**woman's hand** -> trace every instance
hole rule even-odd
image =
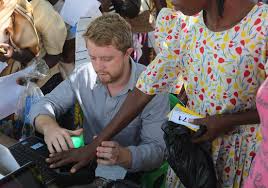
[[[224,134],[233,130],[238,126],[242,125],[259,124],[260,122],[259,116],[257,110],[249,110],[249,111],[233,113],[234,114],[226,114],[209,116],[199,119],[195,119],[189,122],[197,125],[204,126],[207,131],[201,136],[193,140],[193,142],[198,143],[206,141],[212,141],[216,138],[223,134]]]
[[[221,135],[233,130],[236,127],[232,125],[232,124],[228,118],[228,116],[222,115],[216,115],[212,116],[208,116],[204,118],[196,119],[189,121],[191,123],[196,125],[205,126],[205,133],[200,136],[200,137],[193,139],[194,144],[195,143],[199,143],[207,141],[212,141]]]
[[[70,149],[67,151],[60,152],[58,153],[54,153],[49,155],[49,158],[46,159],[46,162],[50,164],[50,168],[56,168],[69,164],[73,164],[72,169],[71,167],[70,173],[75,173],[80,169],[85,166],[89,164],[91,160],[93,160],[95,156],[96,152],[96,147],[93,145],[90,144],[86,146],[81,148],[75,149]]]

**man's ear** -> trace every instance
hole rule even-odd
[[[125,55],[128,56],[130,56],[134,50],[134,48],[128,48]]]

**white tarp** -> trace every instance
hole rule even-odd
[[[62,17],[66,23],[72,26],[75,26],[78,22],[81,17],[95,17],[97,16],[95,15],[100,13],[99,9],[100,5],[100,2],[96,0],[65,0],[65,2],[61,10],[61,13],[60,13]]]
[[[0,120],[14,113],[15,112],[19,97],[24,90],[25,87],[23,86],[18,85],[16,82],[17,78],[23,77],[24,76],[33,71],[34,67],[35,66],[31,66],[27,68],[15,73],[6,76],[0,77]]]

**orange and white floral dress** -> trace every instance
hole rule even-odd
[[[265,67],[267,59],[268,17],[268,6],[260,3],[253,7],[253,8],[243,20],[231,29],[221,32],[214,32],[208,29],[203,20],[203,13],[193,16],[186,16],[179,12],[169,9],[163,9],[160,13],[157,20],[156,35],[156,42],[160,52],[154,60],[141,75],[137,83],[137,88],[148,94],[156,94],[162,92],[179,93],[182,85],[184,84],[188,98],[187,107],[203,115],[210,115],[240,112],[251,109],[256,109],[255,100],[257,89],[266,78]],[[218,138],[213,143],[213,150],[212,154],[219,182],[221,187],[240,187],[247,176],[257,149],[261,140],[259,125],[240,125],[236,130]],[[174,173],[170,168],[167,179],[167,187],[179,187],[180,182]]]

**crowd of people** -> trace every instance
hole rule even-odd
[[[159,168],[165,160],[165,146],[162,127],[168,126],[167,114],[170,112],[169,93],[175,94],[179,99],[184,94],[185,107],[205,117],[189,121],[192,123],[206,128],[205,133],[191,141],[196,144],[207,142],[211,143],[211,154],[219,188],[240,188],[268,187],[267,145],[267,134],[268,124],[266,116],[268,105],[267,71],[268,51],[268,7],[265,3],[248,0],[175,0],[171,1],[157,0],[127,0],[98,0],[102,14],[89,23],[83,35],[89,57],[87,62],[78,65],[75,61],[76,33],[73,27],[65,23],[60,13],[65,0],[0,0],[0,62],[5,68],[0,73],[1,77],[13,74],[31,65],[37,57],[44,60],[51,71],[45,79],[36,82],[45,95],[31,107],[30,120],[36,131],[44,136],[48,149],[51,154],[47,160],[51,168],[56,168],[70,163],[74,164],[70,171],[74,173],[94,160],[99,165],[117,165],[122,167],[132,176]],[[165,179],[167,188],[184,188],[183,182],[170,166]],[[86,145],[75,150],[71,137],[83,134]],[[138,33],[135,29],[134,19],[150,25]],[[147,9],[155,22],[137,19]],[[82,118],[80,123],[74,123],[77,113],[69,113],[78,109]],[[13,115],[6,118],[14,120]]]

